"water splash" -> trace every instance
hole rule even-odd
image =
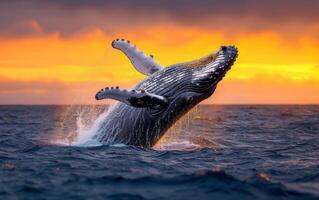
[[[95,107],[87,106],[73,106],[65,108],[66,112],[61,122],[59,121],[62,125],[60,130],[55,133],[57,133],[54,140],[50,140],[55,144],[71,146],[80,146],[82,147],[99,146],[106,144],[113,146],[119,144],[114,144],[114,140],[120,128],[118,125],[114,126],[111,120],[108,120],[108,117],[113,118],[116,114],[118,118],[123,118],[123,112],[121,112],[124,107],[119,107],[117,103],[107,108],[99,106]],[[167,132],[153,148],[157,150],[194,150],[206,147],[215,149],[217,145],[213,142],[199,138],[195,133],[198,131],[192,122],[197,115],[197,109],[195,108],[171,127]],[[104,136],[103,144],[99,142],[99,137]],[[115,108],[118,108],[117,112],[110,114]],[[119,145],[123,147],[123,144]]]
[[[221,147],[220,143],[215,142],[213,138],[206,139],[199,134],[197,134],[202,132],[201,127],[196,125],[196,121],[198,121],[198,109],[196,106],[195,108],[182,117],[180,120],[175,123],[155,145],[152,149],[159,150],[163,150],[191,151],[200,149],[204,148],[217,149]]]
[[[77,118],[77,122],[76,139],[70,144],[73,146],[101,146],[102,144],[93,137],[97,134],[99,127],[100,127],[107,116],[108,112],[106,111],[105,111],[97,117],[97,118],[93,123],[91,126],[88,126],[83,123],[83,119],[82,114]]]
[[[57,133],[51,141],[51,143],[55,144],[73,146],[85,146],[83,147],[92,146],[98,146],[103,145],[97,141],[94,137],[98,132],[99,129],[107,117],[108,114],[112,107],[112,106],[107,108],[103,107],[94,107],[80,106],[74,107],[72,106],[65,109],[65,117],[58,123],[61,123],[61,126]]]

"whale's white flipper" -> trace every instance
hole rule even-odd
[[[159,64],[153,60],[153,56],[152,55],[148,56],[143,53],[143,52],[136,48],[136,46],[130,43],[130,41],[122,39],[117,39],[112,42],[112,47],[121,51],[127,56],[135,68],[140,72],[146,75],[150,75],[159,70],[163,69],[163,67]]]
[[[121,90],[117,87],[113,88],[113,87],[109,88],[107,87],[98,92],[95,96],[96,100],[109,99],[113,99],[124,103],[131,106],[139,108],[148,107],[154,109],[165,107],[168,103],[166,98],[165,97],[149,93],[146,91],[142,90],[138,91],[134,90],[131,91]]]

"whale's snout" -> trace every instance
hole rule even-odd
[[[238,55],[238,49],[234,46],[221,46],[221,47],[218,53],[219,54],[216,59],[213,63],[216,67],[212,69],[214,71],[215,77],[219,81],[224,77],[228,70],[230,70],[236,60],[236,59]]]
[[[192,80],[194,84],[200,88],[204,89],[207,88],[214,88],[217,84],[217,83],[223,79],[223,78],[229,69],[230,70],[236,59],[238,55],[238,49],[234,46],[221,46],[219,50],[215,53],[210,55],[203,59],[207,59],[205,60],[200,62],[205,62],[205,64],[199,65],[194,72]]]

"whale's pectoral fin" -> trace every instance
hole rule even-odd
[[[130,41],[129,41],[122,39],[117,39],[112,42],[112,47],[121,51],[128,57],[134,67],[140,72],[146,75],[150,75],[164,68],[161,65],[154,61],[153,57],[152,55],[148,56],[146,55],[141,51],[136,48],[135,45],[131,44]]]
[[[156,109],[165,107],[168,103],[166,98],[165,97],[149,93],[146,91],[142,90],[138,91],[134,90],[131,91],[121,90],[117,87],[113,88],[114,87],[108,88],[103,89],[97,93],[95,97],[97,100],[108,99],[112,99],[117,100],[131,106],[139,108],[148,107],[152,109]]]

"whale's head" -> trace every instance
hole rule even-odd
[[[233,46],[222,46],[218,51],[198,60],[184,64],[186,68],[190,68],[191,74],[187,90],[190,94],[188,98],[191,104],[196,104],[201,101],[206,99],[211,96],[214,92],[218,84],[223,78],[226,74],[231,68],[237,58],[238,52],[237,48]]]
[[[218,84],[223,78],[236,60],[238,52],[236,47],[232,46],[222,46],[219,50],[207,56],[197,60],[185,63],[177,64],[167,67],[157,72],[137,86],[137,90],[141,88],[148,92],[165,98],[170,111],[175,110],[177,113],[185,111],[211,96],[214,92]]]

